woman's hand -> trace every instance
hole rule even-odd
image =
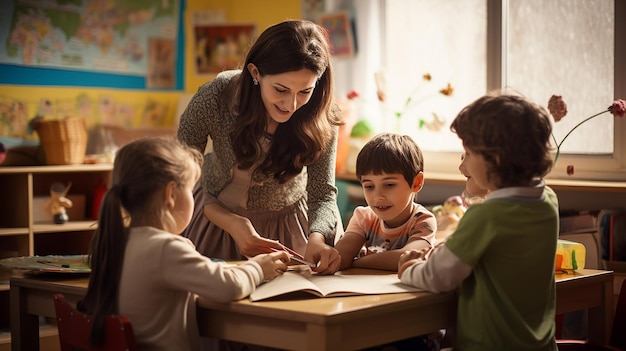
[[[262,237],[255,231],[251,234],[234,236],[233,237],[242,255],[246,257],[253,257],[259,254],[268,252],[265,248],[273,248],[282,251],[284,251],[283,247],[278,241],[269,239]]]
[[[282,250],[282,245],[277,241],[261,237],[257,232],[248,218],[236,215],[223,207],[215,204],[205,205],[204,210],[205,216],[229,233],[238,247],[241,254],[246,257],[253,257],[259,254],[268,252],[261,249],[264,247]]]
[[[324,236],[320,233],[314,233],[316,232],[310,234],[305,254],[305,260],[316,263],[316,267],[312,267],[312,271],[316,272],[319,274],[334,274],[339,269],[341,262],[341,258],[338,251],[334,248],[328,245],[326,245]]]
[[[264,280],[268,280],[276,277],[283,274],[288,268],[287,264],[290,260],[288,254],[283,251],[277,251],[272,253],[264,254],[260,254],[249,259],[256,262],[261,266],[264,276]]]

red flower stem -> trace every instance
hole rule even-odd
[[[555,156],[555,158],[553,164],[555,165],[557,160],[558,160],[559,155],[560,151],[560,145],[557,141],[556,138],[553,133],[551,133],[553,140],[555,144],[556,146],[557,144],[557,150]]]
[[[587,118],[580,122],[571,129],[565,136],[561,141],[561,142],[557,144],[557,151],[555,157],[554,164],[556,164],[560,151],[560,147],[570,134],[581,125],[589,120],[609,111],[608,109],[603,111],[602,111]],[[553,134],[553,140],[554,138],[556,143],[556,140]]]

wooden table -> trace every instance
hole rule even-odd
[[[410,293],[273,301],[252,302],[246,299],[228,304],[220,304],[200,300],[198,314],[201,335],[294,350],[339,350],[358,349],[452,327],[455,323],[456,305],[455,293],[434,294],[423,292]],[[39,345],[38,334],[38,316],[54,317],[53,293],[60,292],[73,304],[85,294],[88,278],[17,277],[11,277],[11,328],[12,350],[37,350]],[[581,270],[573,274],[557,274],[557,314],[583,309],[589,309],[589,337],[591,341],[608,342],[613,315],[613,271]]]

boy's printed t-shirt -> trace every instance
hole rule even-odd
[[[555,192],[541,183],[538,187],[501,189],[491,193],[484,203],[470,207],[446,243],[446,247],[462,261],[472,266],[472,274],[463,281],[460,288],[457,327],[457,349],[462,350],[496,349],[519,350],[555,350],[554,336],[555,290],[554,264],[558,231],[558,202]]]
[[[401,249],[410,241],[424,239],[433,245],[437,226],[435,216],[423,206],[413,202],[410,219],[397,228],[388,228],[369,206],[360,206],[355,209],[345,233],[351,232],[363,236],[365,240],[366,255],[390,250]]]

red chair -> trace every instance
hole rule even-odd
[[[626,280],[623,280],[621,287],[620,294],[618,298],[617,304],[610,336],[610,341],[608,345],[597,345],[591,344],[584,340],[561,340],[557,339],[557,343],[559,351],[622,351],[626,350]]]
[[[104,344],[96,348],[91,348],[89,342],[92,325],[92,319],[90,316],[78,311],[66,301],[65,297],[61,294],[54,294],[56,316],[60,345],[62,351],[88,350],[93,351],[136,351],[137,349],[135,338],[130,320],[126,317],[121,315],[110,315],[106,317]]]

